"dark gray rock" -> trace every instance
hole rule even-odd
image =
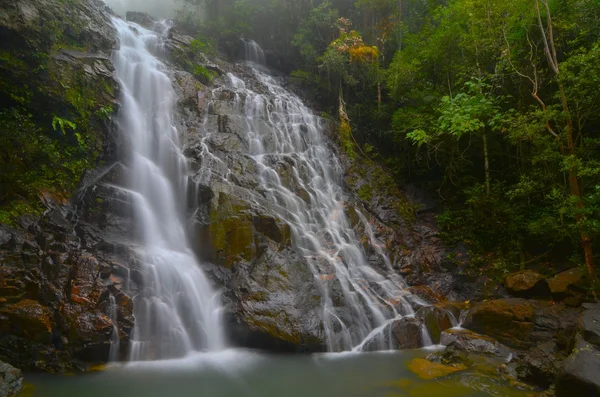
[[[0,361],[0,397],[10,397],[14,396],[22,389],[23,383],[23,376],[21,370],[17,369],[10,365]]]
[[[555,342],[551,341],[542,343],[525,353],[520,354],[517,360],[517,366],[516,370],[519,378],[527,382],[546,388],[553,384],[562,367],[565,357],[561,355]]]
[[[447,346],[451,346],[457,349],[471,353],[506,358],[510,355],[510,350],[506,347],[502,345],[492,338],[464,329],[448,329],[441,333],[440,344]]]
[[[583,338],[588,342],[596,346],[600,346],[600,303],[596,303],[595,305],[590,307],[583,312],[581,319],[581,330]]]
[[[556,397],[567,397],[578,396],[595,397],[600,396],[600,349],[584,340],[580,339],[572,353],[565,362],[564,366],[557,379],[555,391]]]

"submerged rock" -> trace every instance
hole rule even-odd
[[[408,369],[423,380],[432,380],[444,377],[457,372],[468,369],[464,364],[445,365],[432,362],[422,358],[415,358],[408,363]]]
[[[17,369],[10,365],[0,361],[0,397],[11,397],[15,396],[19,392],[20,392],[23,386],[23,376],[21,370]]]

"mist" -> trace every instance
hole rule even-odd
[[[182,6],[182,0],[104,0],[107,5],[116,13],[124,17],[127,11],[140,11],[148,13],[153,16],[159,18],[173,18],[178,8]]]

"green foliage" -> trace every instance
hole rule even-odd
[[[193,70],[193,75],[204,84],[211,84],[214,77],[216,77],[216,73],[213,71],[209,70],[205,67],[201,65],[196,65]]]
[[[68,120],[59,117],[55,115],[54,114],[52,122],[52,126],[55,131],[59,130],[61,133],[65,133],[67,131],[67,127],[71,129],[72,130],[76,130],[76,124]]]

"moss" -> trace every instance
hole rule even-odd
[[[208,236],[210,240],[211,259],[223,266],[229,268],[237,261],[242,259],[246,260],[250,260],[255,256],[256,250],[254,243],[254,231],[248,206],[229,195],[221,193],[218,197],[216,202],[212,203],[209,214]]]
[[[467,369],[466,365],[460,364],[450,366],[434,363],[422,358],[415,358],[409,362],[408,369],[422,379],[427,380],[431,380],[443,377],[459,371]]]

